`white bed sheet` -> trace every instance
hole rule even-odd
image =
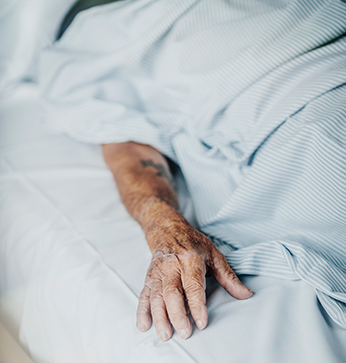
[[[142,231],[130,217],[121,203],[111,175],[103,162],[100,147],[79,143],[65,137],[48,134],[40,125],[40,108],[35,84],[24,84],[9,98],[2,100],[0,107],[0,289],[2,307],[18,332],[21,342],[35,362],[74,363],[131,363],[195,362],[202,363],[219,362],[265,363],[278,362],[313,362],[330,363],[346,361],[346,331],[336,326],[324,312],[317,300],[314,290],[303,281],[289,281],[244,275],[242,279],[256,294],[247,301],[236,301],[210,279],[208,282],[208,294],[209,326],[203,331],[195,330],[191,338],[183,342],[176,334],[166,343],[159,342],[152,327],[147,333],[139,333],[134,325],[137,300],[143,283],[150,256]]]

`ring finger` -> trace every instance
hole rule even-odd
[[[163,296],[162,281],[157,279],[158,280],[154,280],[152,285],[150,299],[151,312],[153,321],[157,334],[158,338],[162,341],[166,341],[171,338],[173,333],[172,328],[167,315],[165,302],[164,301]]]

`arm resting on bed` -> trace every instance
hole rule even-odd
[[[206,236],[194,229],[178,211],[178,200],[174,189],[173,180],[166,159],[156,150],[150,146],[129,142],[116,144],[107,144],[103,146],[103,153],[106,162],[113,174],[123,202],[132,217],[138,221],[144,231],[150,249],[152,253],[152,260],[147,273],[144,287],[139,298],[139,303],[137,313],[137,325],[139,330],[145,331],[150,328],[152,317],[158,336],[162,340],[168,340],[173,334],[171,323],[178,332],[181,338],[186,339],[192,334],[192,328],[185,305],[185,297],[189,306],[190,312],[197,327],[202,330],[207,324],[207,309],[205,303],[205,277],[207,273],[213,275],[220,284],[233,296],[239,299],[246,299],[254,294],[242,284],[227,263],[224,257]]]

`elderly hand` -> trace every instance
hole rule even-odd
[[[112,172],[115,179],[123,202],[132,217],[139,222],[146,236],[147,241],[152,254],[152,260],[147,273],[144,287],[140,295],[137,313],[137,325],[140,332],[150,329],[152,317],[159,339],[166,341],[173,335],[172,324],[182,339],[186,339],[192,334],[192,325],[187,315],[186,300],[193,319],[198,329],[203,329],[207,324],[207,314],[205,290],[206,284],[205,277],[207,273],[215,277],[218,282],[234,297],[240,299],[249,298],[253,293],[242,284],[227,263],[224,257],[206,236],[194,229],[179,212],[178,199],[172,183],[173,179],[166,159],[156,150],[152,146],[128,142],[129,143],[109,144],[103,146],[103,153],[106,162]]]
[[[254,293],[242,284],[227,263],[225,258],[207,237],[193,228],[182,216],[178,215],[171,219],[162,220],[150,228],[146,234],[149,246],[153,246],[151,263],[146,276],[145,285],[140,295],[137,313],[137,326],[140,331],[147,331],[151,325],[151,315],[159,338],[162,342],[170,339],[173,333],[171,323],[182,339],[187,339],[192,334],[192,325],[187,314],[186,301],[193,319],[198,329],[206,328],[208,318],[207,313],[205,289],[206,285],[205,277],[207,273],[211,275],[234,297],[238,299],[245,299],[251,297]]]

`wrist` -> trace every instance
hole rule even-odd
[[[164,199],[155,197],[151,197],[145,200],[141,209],[141,216],[139,222],[142,228],[146,234],[151,230],[157,228],[161,226],[165,226],[174,220],[178,220],[183,217],[179,213],[176,207]]]
[[[166,241],[168,241],[170,236],[174,235],[179,230],[185,228],[189,224],[181,214],[174,207],[164,200],[160,199],[161,200],[152,200],[148,203],[147,203],[143,217],[140,223],[146,237],[149,247],[152,252],[159,250],[161,250]]]

